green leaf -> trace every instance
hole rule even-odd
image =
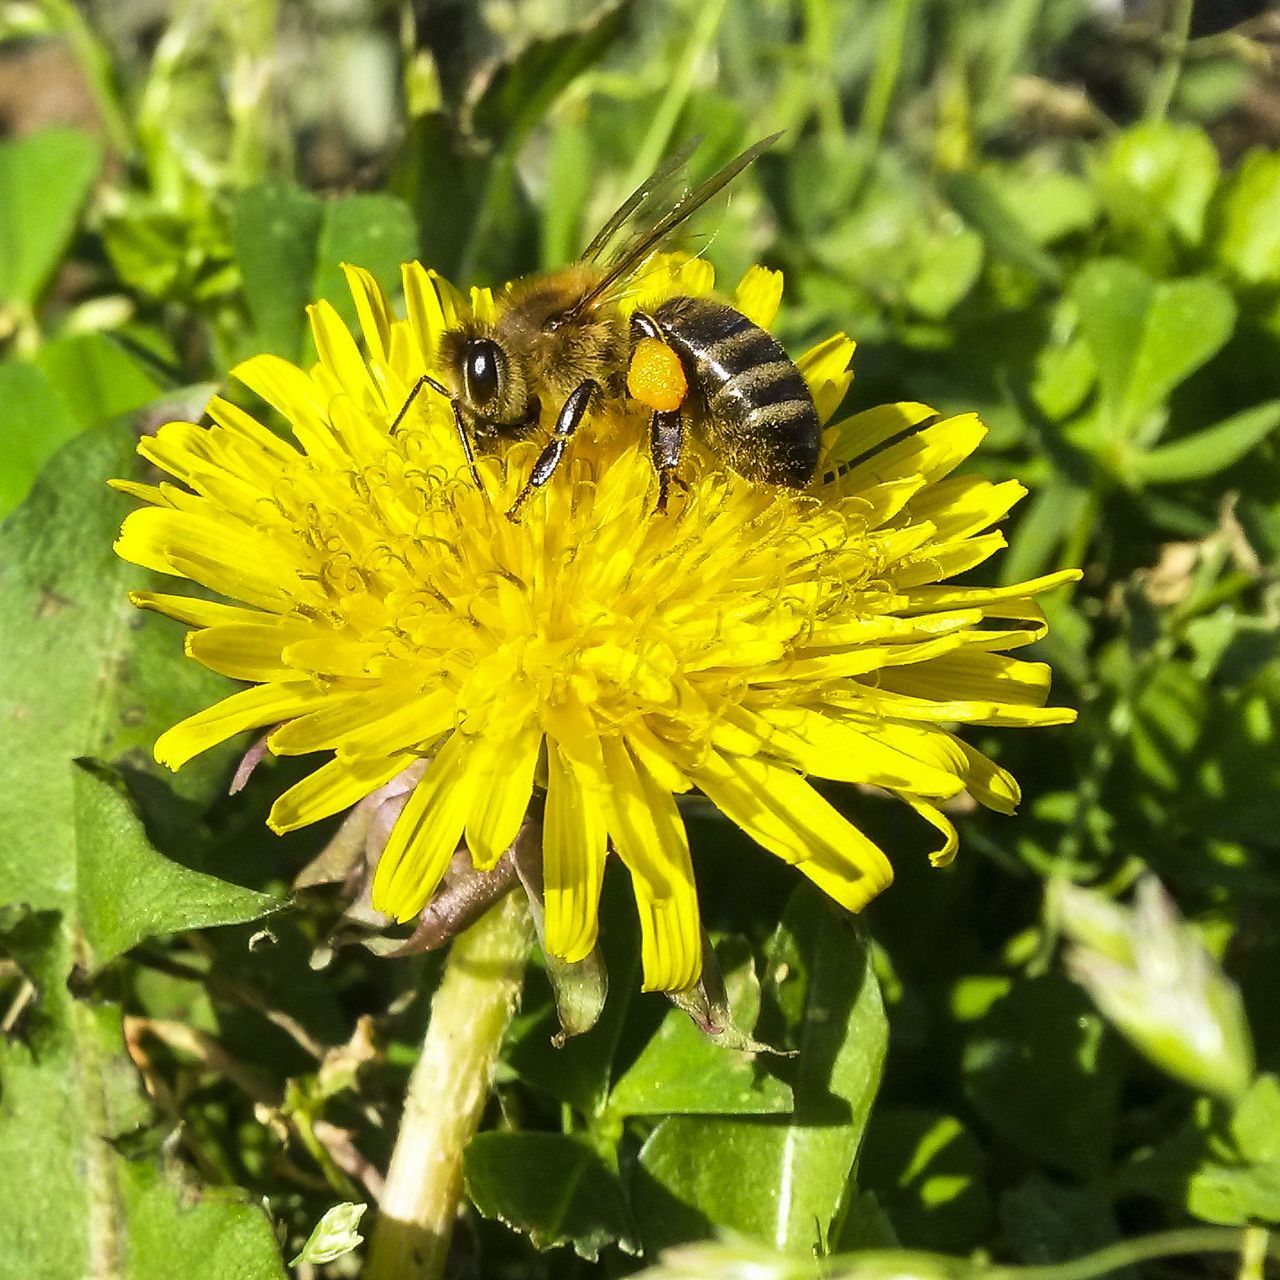
[[[551,105],[576,77],[598,60],[621,30],[626,5],[613,2],[599,11],[582,27],[531,40],[511,61],[500,65],[474,107],[474,125],[478,133],[502,140],[502,146],[515,151],[531,129],[545,117]]]
[[[973,232],[963,228],[954,233],[937,232],[930,235],[918,249],[923,263],[906,285],[905,300],[917,312],[932,319],[942,319],[959,303],[972,288],[980,275],[984,254],[983,240]]]
[[[67,336],[44,344],[35,354],[34,361],[67,404],[82,429],[103,425],[122,415],[137,410],[161,397],[168,388],[158,375],[129,353],[118,339],[109,333],[95,332]]]
[[[105,1262],[130,1280],[165,1280],[177,1276],[233,1276],[240,1280],[285,1280],[272,1226],[262,1209],[235,1190],[203,1190],[165,1170],[156,1156],[125,1157],[118,1144],[141,1137],[151,1118],[126,1050],[118,1007],[72,1000],[65,984],[70,941],[55,912],[21,915],[0,933],[0,948],[19,963],[40,994],[24,1021],[30,1037],[0,1039],[0,1199],[5,1207],[5,1230],[0,1241],[0,1280],[54,1280],[98,1274]]]
[[[759,1054],[726,1048],[699,1030],[684,1012],[672,1008],[608,1097],[608,1111],[618,1116],[677,1114],[764,1114],[789,1112],[793,1107],[790,1087],[774,1077],[762,1073]],[[725,982],[734,1023],[745,1030],[753,1029],[759,1009],[759,987],[749,950],[721,944],[721,961],[726,965]],[[729,959],[736,956],[737,963],[729,967]]]
[[[800,1253],[825,1244],[844,1197],[882,1069],[887,1038],[882,1000],[866,945],[820,893],[805,886],[794,895],[770,948],[769,991],[774,1008],[798,1034],[799,1057],[777,1067],[788,1072],[796,1104],[791,1116],[738,1118],[672,1116],[659,1124],[642,1149],[632,1198],[647,1250],[707,1234],[713,1228],[740,1232]]]
[[[1221,472],[1241,459],[1270,436],[1280,422],[1280,401],[1271,401],[1252,408],[1186,437],[1135,455],[1130,466],[1136,479],[1146,484],[1171,484],[1203,479]]]
[[[1079,312],[1082,331],[1091,348],[1101,381],[1103,404],[1116,439],[1129,439],[1142,418],[1163,403],[1174,389],[1222,348],[1235,326],[1236,308],[1228,291],[1214,280],[1196,277],[1160,284],[1129,263],[1118,259],[1100,259],[1085,265],[1071,287]]]
[[[1114,1243],[1119,1235],[1113,1211],[1108,1197],[1097,1188],[1067,1186],[1052,1181],[1039,1174],[1033,1174],[1001,1194],[999,1206],[999,1218],[1003,1235],[1017,1260],[1023,1264],[1042,1265],[1065,1262]],[[1129,1275],[1127,1267],[1120,1274]]]
[[[239,194],[233,207],[231,230],[233,246],[241,269],[244,293],[257,330],[260,347],[292,360],[301,357],[306,305],[313,300],[317,245],[326,207],[318,197],[292,184],[276,182],[252,186]]]
[[[1002,184],[1007,200],[1016,207],[1019,221],[1037,245],[1048,246],[1068,237],[1089,230],[1097,220],[1099,212],[1098,201],[1088,183],[1074,174],[1053,169],[1012,171],[1002,175]]]
[[[859,1185],[872,1190],[903,1242],[911,1247],[963,1253],[977,1247],[985,1238],[993,1210],[985,1183],[985,1152],[974,1137],[955,1117],[924,1108],[902,1106],[878,1109],[871,1119],[858,1170]]]
[[[73,1000],[66,984],[76,960],[100,958],[149,930],[227,912],[244,919],[250,899],[231,885],[214,891],[208,881],[146,857],[136,825],[76,759],[148,752],[159,726],[208,702],[222,684],[191,670],[170,627],[159,633],[127,603],[125,590],[149,579],[116,559],[110,547],[123,505],[105,486],[106,477],[134,472],[132,434],[115,429],[85,432],[55,457],[25,505],[4,524],[0,568],[0,715],[7,737],[0,778],[7,801],[0,809],[0,903],[28,903],[4,943],[39,993],[28,1020],[30,1039],[0,1042],[0,1197],[12,1225],[0,1242],[0,1276],[87,1276],[106,1259],[128,1257],[131,1278],[221,1274],[276,1280],[283,1275],[270,1225],[260,1208],[186,1187],[151,1158],[125,1159],[114,1144],[152,1122],[124,1046],[118,1007]],[[209,784],[207,766],[182,781],[189,794]],[[176,894],[179,885],[194,892],[185,904]]]
[[[1006,203],[996,182],[983,172],[954,172],[946,182],[946,194],[953,207],[969,226],[981,236],[993,254],[1029,272],[1045,283],[1057,285],[1061,278],[1061,269],[1055,259],[1038,245],[1012,208]]]
[[[1213,209],[1213,246],[1217,257],[1238,279],[1249,284],[1280,283],[1280,152],[1258,149],[1249,153],[1220,191]]]
[[[1114,225],[1149,242],[1163,238],[1171,231],[1186,245],[1197,246],[1203,235],[1207,205],[1218,183],[1219,163],[1216,149],[1202,128],[1163,121],[1146,121],[1124,131],[1113,140],[1095,170],[1094,179],[1109,218]]]
[[[32,134],[19,140],[0,143],[0,300],[32,307],[71,240],[79,215],[101,165],[101,148],[90,136],[75,130],[59,128]]]
[[[1007,1141],[1051,1165],[1083,1176],[1096,1175],[1107,1167],[1120,1084],[1113,1041],[1085,995],[1064,978],[1055,975],[1019,981],[971,1030],[963,1051],[963,1080],[968,1099],[986,1123]]]
[[[368,1205],[363,1203],[344,1202],[330,1208],[316,1225],[299,1253],[289,1262],[292,1267],[301,1263],[324,1264],[350,1253],[362,1243],[364,1238],[357,1230]]]
[[[79,428],[68,404],[54,389],[45,375],[35,366],[22,362],[0,364],[0,411],[3,415],[0,425],[0,514],[6,514],[25,498],[42,466]]]
[[[548,1005],[542,1017],[533,1019],[516,1036],[510,1037],[505,1051],[508,1063],[521,1079],[578,1110],[583,1117],[596,1118],[606,1103],[615,1055],[637,992],[640,945],[633,895],[625,876],[608,875],[600,902],[601,951],[608,978],[608,992],[603,1011],[590,1030],[559,1043],[561,1026],[555,1007]]]
[[[604,1246],[615,1243],[630,1253],[638,1252],[626,1205],[616,1173],[584,1142],[572,1136],[546,1133],[485,1132],[476,1136],[467,1147],[464,1160],[467,1193],[481,1216],[497,1220],[526,1235],[540,1251],[567,1244],[582,1258],[595,1260]]]
[[[360,266],[372,273],[390,295],[399,290],[400,264],[416,257],[418,250],[417,228],[410,210],[403,201],[389,195],[359,194],[326,203],[316,251],[316,268],[312,297],[328,299],[350,326],[356,325],[355,307],[340,268],[344,262]]]
[[[78,834],[76,883],[82,939],[81,965],[92,974],[145,938],[180,930],[253,921],[283,907],[283,901],[184,867],[164,857],[151,846],[118,775],[90,761],[77,761],[73,779],[75,821]]]

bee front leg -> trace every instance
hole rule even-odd
[[[388,435],[395,434],[417,396],[427,387],[449,399],[453,414],[456,431],[472,478],[478,489],[481,485],[468,432],[463,417],[459,400],[451,396],[447,387],[431,376],[424,374],[416,380],[403,403],[388,428]]]
[[[651,415],[650,434],[651,460],[658,477],[659,489],[656,511],[665,514],[672,482],[685,486],[676,473],[681,459],[684,435],[684,427],[681,409],[664,411],[658,410]]]
[[[542,487],[548,482],[561,462],[569,442],[585,417],[592,396],[600,389],[595,381],[588,379],[575,388],[566,399],[558,415],[550,440],[540,453],[525,485],[507,513],[509,520],[518,521],[521,510],[533,492]]]

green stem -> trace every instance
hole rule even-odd
[[[69,45],[83,72],[86,83],[93,97],[108,142],[117,153],[126,156],[131,154],[134,142],[133,133],[119,95],[115,71],[109,51],[93,32],[78,8],[68,0],[43,0],[43,7]]]
[[[987,1275],[1019,1280],[1090,1280],[1141,1263],[1185,1254],[1228,1253],[1235,1254],[1247,1250],[1255,1257],[1264,1255],[1272,1259],[1280,1258],[1280,1243],[1267,1239],[1259,1245],[1256,1228],[1198,1227],[1167,1231],[1107,1246],[1083,1257],[1062,1263],[1028,1267],[992,1268]]]
[[[1188,43],[1194,0],[1171,0],[1170,21],[1163,46],[1165,55],[1153,82],[1146,109],[1146,118],[1154,120],[1164,119],[1172,102],[1181,73]]]
[[[629,191],[635,188],[656,169],[667,147],[673,131],[690,94],[697,65],[714,42],[725,12],[727,0],[707,0],[701,5],[687,40],[683,42],[684,50],[670,77],[667,87],[634,158],[623,190]]]
[[[521,892],[510,893],[453,942],[432,1008],[421,1055],[410,1078],[403,1113],[374,1230],[365,1280],[437,1280],[442,1275],[461,1195],[463,1153],[480,1122],[488,1098],[502,1039],[518,1001],[532,935],[527,901]]]
[[[878,54],[864,101],[858,129],[861,140],[870,147],[876,145],[883,136],[890,108],[900,73],[907,32],[914,0],[893,0],[880,36]]]

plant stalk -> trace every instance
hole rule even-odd
[[[366,1280],[438,1280],[443,1272],[462,1189],[462,1161],[465,1148],[478,1127],[487,1101],[502,1040],[518,1001],[532,934],[528,904],[523,893],[509,893],[453,942],[432,1007],[421,1055],[411,1075],[400,1125],[372,1238]]]

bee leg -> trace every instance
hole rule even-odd
[[[458,400],[450,396],[448,388],[431,376],[423,374],[416,380],[404,402],[388,427],[388,435],[394,435],[413,402],[424,389],[429,388],[450,399],[456,429],[470,473],[477,488],[482,486],[475,463],[472,447],[468,436]]]
[[[589,378],[575,388],[566,399],[558,415],[550,440],[540,453],[525,485],[506,514],[513,522],[518,521],[522,507],[534,491],[544,486],[551,478],[563,457],[569,442],[584,418],[593,395],[598,389],[598,384]]]
[[[477,489],[483,489],[476,465],[472,447],[458,401],[454,399],[451,403],[456,430],[472,479]]]
[[[684,434],[684,428],[681,410],[657,410],[652,414],[650,428],[651,459],[658,477],[659,489],[656,511],[666,513],[670,487],[673,481],[683,485],[676,473],[681,458]]]

